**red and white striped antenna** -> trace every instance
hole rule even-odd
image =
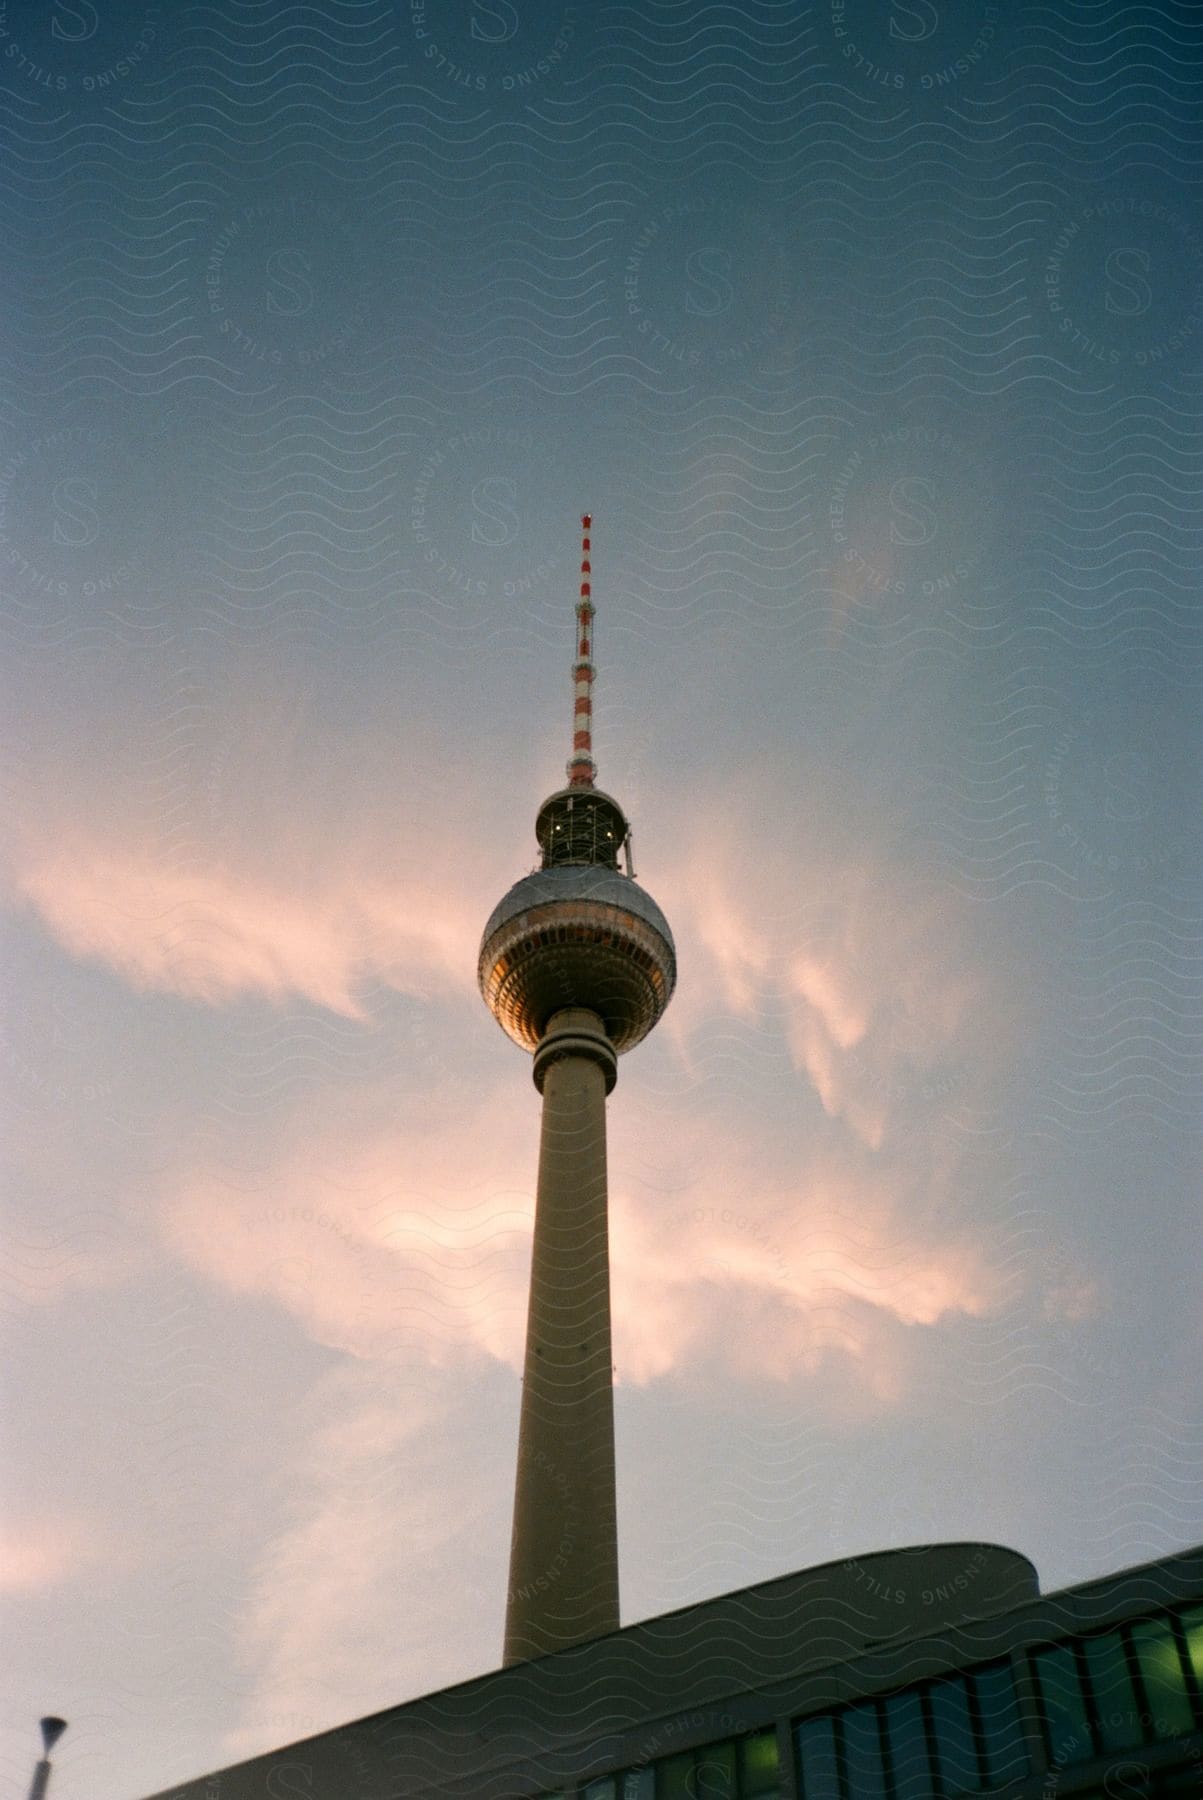
[[[585,512],[582,516],[582,549],[580,595],[577,607],[577,655],[573,666],[574,700],[573,752],[567,766],[568,781],[570,787],[593,787],[597,768],[592,753],[592,687],[595,671],[592,655],[592,624],[594,609],[591,597],[591,514]]]

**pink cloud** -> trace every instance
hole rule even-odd
[[[409,880],[389,885],[333,870],[307,892],[243,871],[180,869],[130,851],[113,853],[79,840],[26,865],[17,876],[17,889],[70,954],[107,963],[138,988],[170,992],[214,1005],[250,993],[278,1000],[294,993],[348,1017],[363,1017],[355,988],[366,979],[380,979],[410,994],[469,985],[479,933],[478,917],[453,893],[438,894],[428,883]]]
[[[715,1124],[695,1121],[691,1132],[694,1170],[665,1183],[673,1197],[666,1205],[630,1202],[619,1175],[613,1177],[612,1238],[618,1367],[622,1378],[642,1382],[672,1372],[683,1378],[789,1381],[810,1375],[833,1359],[850,1359],[883,1398],[898,1396],[893,1370],[901,1327],[934,1327],[952,1316],[977,1316],[995,1310],[1009,1295],[1008,1277],[967,1231],[958,1239],[920,1227],[909,1215],[893,1172],[854,1165],[835,1155],[802,1158],[797,1168],[783,1168],[778,1153],[764,1153]]]
[[[845,819],[842,796],[804,779],[784,798],[770,768],[755,767],[671,814],[650,885],[674,921],[683,972],[665,1034],[692,1060],[726,1020],[762,1030],[766,1059],[790,1053],[803,1097],[818,1095],[811,1140],[782,1137],[774,1149],[684,1103],[670,1129],[695,1150],[672,1175],[673,1203],[720,1219],[684,1241],[662,1236],[656,1195],[635,1180],[661,1165],[664,1119],[611,1168],[623,1377],[640,1381],[702,1368],[715,1345],[734,1342],[737,1368],[789,1380],[829,1356],[882,1360],[882,1334],[985,1310],[997,1300],[985,1253],[918,1227],[907,1204],[919,1178],[933,1190],[958,1172],[938,1169],[929,1090],[955,1077],[959,1101],[979,1097],[1008,1031],[1002,977],[983,952],[966,908],[870,846],[889,841],[884,824]],[[513,849],[494,853],[487,784],[457,774],[451,740],[408,749],[402,818],[381,815],[396,749],[377,733],[323,734],[316,721],[279,710],[257,722],[253,705],[224,723],[221,752],[191,789],[191,837],[174,841],[163,816],[149,833],[121,789],[74,775],[43,808],[30,784],[13,854],[15,888],[71,953],[103,960],[135,984],[217,1005],[240,995],[303,998],[359,1021],[369,980],[437,999],[471,998],[479,928],[515,868]],[[366,1362],[407,1345],[434,1367],[477,1356],[519,1366],[537,1137],[537,1108],[517,1059],[491,1089],[474,1092],[423,1065],[405,1096],[315,1094],[267,1150],[259,1179],[200,1165],[182,1169],[163,1194],[162,1235],[188,1265],[229,1291],[269,1299],[317,1340]],[[732,1194],[757,1194],[757,1214],[781,1220],[775,1252],[721,1219]]]
[[[72,955],[105,962],[139,989],[170,992],[216,1006],[246,995],[282,1001],[293,994],[354,1020],[365,1017],[365,989],[376,982],[419,997],[471,997],[480,927],[499,894],[526,862],[520,846],[489,816],[490,794],[450,729],[408,746],[403,772],[390,737],[340,721],[337,735],[271,684],[235,697],[198,748],[198,767],[181,781],[178,830],[160,802],[139,813],[137,788],[163,779],[145,727],[125,747],[63,771],[51,750],[32,762],[12,834],[12,888]],[[855,807],[828,769],[802,770],[784,794],[771,766],[751,764],[680,798],[657,830],[658,869],[650,881],[680,940],[682,978],[663,1031],[691,1067],[719,1015],[763,1028],[771,1051],[781,1036],[828,1113],[875,1150],[887,1146],[900,1113],[921,1114],[926,1091],[949,1081],[966,1097],[994,1074],[1013,1025],[1014,996],[968,905],[875,847],[895,842],[893,823],[864,801]],[[403,799],[395,814],[382,801],[394,789]]]
[[[349,1122],[335,1094],[308,1105],[259,1179],[194,1169],[164,1198],[159,1226],[168,1244],[190,1267],[231,1292],[263,1298],[285,1311],[313,1338],[366,1363],[401,1354],[444,1369],[480,1359],[521,1370],[537,1150],[537,1102],[516,1067],[489,1089],[468,1094],[450,1080],[379,1122],[383,1106],[365,1107]],[[802,1378],[831,1356],[888,1362],[892,1353],[883,1328],[935,1327],[951,1315],[977,1315],[999,1305],[1005,1283],[969,1234],[954,1242],[914,1223],[893,1171],[797,1153],[795,1145],[766,1147],[696,1112],[678,1112],[667,1149],[661,1120],[621,1121],[610,1161],[616,1359],[621,1381],[705,1378],[720,1364],[738,1380]]]
[[[852,826],[828,787],[800,776],[796,795],[783,802],[767,775],[731,776],[705,809],[682,808],[687,837],[666,850],[667,877],[656,889],[672,920],[689,989],[676,998],[665,1025],[692,1066],[714,1019],[725,1011],[764,1030],[767,1051],[783,1032],[797,1070],[808,1079],[826,1112],[874,1150],[888,1148],[900,1122],[912,1133],[932,1101],[952,1096],[969,1107],[986,1103],[1019,1039],[1016,986],[968,901],[873,847],[889,840],[888,823],[865,816]]]
[[[312,1338],[364,1361],[414,1348],[432,1365],[460,1364],[474,1353],[515,1364],[520,1352],[537,1138],[537,1108],[516,1105],[513,1082],[467,1097],[455,1080],[416,1096],[360,1095],[351,1118],[337,1093],[308,1105],[258,1179],[213,1168],[183,1173],[160,1207],[160,1227],[167,1244],[193,1268],[233,1293],[264,1297],[291,1314]]]
[[[0,1524],[0,1591],[8,1594],[29,1593],[57,1587],[97,1559],[97,1549],[90,1544],[82,1522],[59,1517]]]
[[[488,845],[487,794],[467,783],[453,816],[445,801],[451,776],[448,747],[433,734],[421,745],[410,735],[403,769],[396,768],[397,746],[379,732],[341,721],[326,728],[272,680],[229,699],[224,713],[196,731],[187,760],[162,722],[131,712],[119,741],[94,720],[95,746],[88,746],[86,718],[77,717],[78,754],[66,765],[61,743],[27,746],[7,831],[8,889],[74,957],[105,963],[139,990],[171,993],[214,1006],[253,995],[276,1001],[295,995],[351,1018],[363,1017],[362,989],[374,981],[417,996],[471,991],[480,928],[504,880],[506,864],[490,869],[488,848],[467,859],[464,844]]]

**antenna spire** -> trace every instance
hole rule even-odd
[[[576,611],[577,623],[577,656],[573,665],[574,705],[573,753],[567,765],[568,782],[571,787],[593,787],[597,768],[592,753],[592,686],[595,670],[592,658],[592,624],[594,609],[591,597],[591,514],[585,512],[582,516],[582,549],[580,595]]]

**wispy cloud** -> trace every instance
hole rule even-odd
[[[480,928],[502,876],[490,877],[487,850],[466,861],[464,843],[488,844],[482,817],[487,799],[463,782],[466,797],[451,818],[444,797],[451,774],[444,745],[435,738],[408,744],[404,768],[390,784],[386,767],[396,753],[377,730],[287,716],[270,681],[265,694],[245,695],[178,752],[174,732],[158,743],[146,721],[131,720],[128,739],[64,765],[58,745],[27,747],[21,779],[14,783],[7,852],[9,898],[33,911],[69,955],[106,964],[139,990],[170,993],[215,1006],[250,995],[278,1001],[294,995],[348,1017],[362,1017],[361,988],[373,980],[415,996],[470,989]],[[374,781],[363,774],[372,765],[386,765]],[[395,810],[385,804],[394,784],[399,798]]]
[[[680,806],[654,887],[678,931],[683,979],[668,1020],[687,1063],[723,1020],[754,1028],[818,1103],[809,1132],[763,1145],[739,1123],[682,1099],[674,1129],[690,1150],[662,1187],[691,1222],[666,1231],[662,1194],[625,1184],[619,1159],[612,1174],[618,1357],[623,1379],[639,1382],[701,1370],[716,1356],[747,1378],[801,1379],[834,1355],[883,1372],[892,1357],[882,1327],[915,1328],[998,1305],[1000,1285],[973,1234],[922,1225],[911,1203],[917,1181],[933,1192],[956,1173],[936,1165],[931,1122],[947,1103],[976,1096],[1002,1051],[1010,1017],[1001,979],[964,908],[886,850],[887,829],[869,813],[850,824],[830,782],[806,788],[784,823],[769,773],[749,765],[708,808]],[[503,846],[464,867],[465,819],[448,820],[444,791],[469,792],[438,745],[405,787],[415,816],[389,822],[378,814],[382,780],[354,784],[352,765],[384,754],[375,738],[335,745],[307,721],[303,750],[256,781],[255,756],[282,758],[291,738],[275,719],[269,741],[232,734],[220,764],[222,803],[186,850],[140,841],[128,806],[98,824],[66,781],[50,829],[27,815],[15,849],[16,887],[67,949],[117,968],[131,983],[217,1005],[243,995],[302,998],[358,1021],[368,980],[428,996],[438,1029],[452,1030],[450,1000],[470,996],[479,927],[514,863]],[[404,1083],[310,1092],[295,1113],[278,1121],[253,1177],[193,1158],[162,1185],[157,1217],[164,1240],[189,1267],[230,1292],[269,1300],[316,1340],[367,1363],[403,1348],[438,1368],[476,1357],[519,1368],[535,1169],[535,1106],[518,1107],[519,1069],[474,1089],[420,1065]],[[646,1173],[662,1166],[661,1132],[629,1145],[627,1167]],[[827,846],[798,863],[798,840]],[[758,1196],[732,1212],[731,1194]]]
[[[348,1123],[339,1093],[312,1100],[286,1133],[278,1156],[253,1179],[212,1168],[187,1172],[164,1201],[159,1219],[165,1240],[190,1268],[235,1294],[260,1296],[282,1309],[316,1340],[366,1362],[403,1352],[439,1369],[483,1358],[517,1371],[521,1365],[535,1171],[535,1106],[516,1106],[513,1080],[467,1094],[452,1080],[403,1106],[381,1092]],[[890,1355],[874,1322],[931,1327],[952,1314],[979,1314],[997,1304],[1006,1285],[969,1230],[956,1235],[917,1223],[896,1169],[873,1167],[862,1151],[801,1155],[790,1145],[762,1145],[695,1108],[678,1113],[679,1153],[655,1143],[652,1122],[624,1128],[612,1163],[611,1202],[617,1357],[621,1380],[694,1379],[722,1363],[735,1379],[803,1379],[824,1357]]]
[[[842,1120],[863,1144],[881,1150],[901,1122],[912,1135],[939,1101],[979,1102],[988,1096],[1018,1042],[1017,1026],[1027,1003],[968,903],[893,850],[890,823],[862,804],[851,824],[829,770],[785,810],[768,775],[750,770],[728,778],[718,801],[684,814],[691,824],[667,856],[664,894],[690,979],[668,1019],[685,1053],[696,1055],[696,1039],[724,1013],[762,1028],[768,1042],[783,1033],[797,1070],[808,1078],[828,1115]]]
[[[460,1382],[397,1361],[380,1366],[350,1365],[330,1372],[310,1394],[287,1471],[292,1516],[258,1557],[238,1634],[237,1652],[250,1678],[242,1725],[226,1737],[231,1758],[249,1754],[478,1673],[483,1616],[493,1615],[493,1637],[500,1649],[505,1521],[489,1517],[493,1483],[473,1480],[473,1471],[495,1466],[502,1444],[493,1442],[488,1399],[473,1398]],[[506,1450],[516,1423],[516,1411],[505,1423]]]
[[[992,1311],[1008,1296],[1009,1278],[973,1231],[921,1224],[908,1207],[908,1190],[894,1171],[837,1153],[796,1156],[785,1146],[766,1147],[699,1117],[691,1122],[694,1167],[677,1171],[668,1205],[650,1197],[634,1205],[618,1177],[612,1212],[617,1356],[621,1376],[640,1383],[671,1372],[683,1380],[711,1382],[721,1369],[724,1382],[803,1381],[834,1361],[848,1360],[880,1398],[900,1398],[895,1367],[901,1330]]]
[[[322,870],[303,893],[283,881],[269,882],[247,871],[173,868],[150,857],[104,850],[78,838],[24,867],[17,888],[70,954],[106,962],[138,988],[164,991],[215,1005],[250,993],[276,1000],[295,994],[351,1018],[364,1016],[355,990],[368,979],[383,980],[410,994],[467,985],[479,930],[451,887],[439,894],[429,882],[402,879],[388,885],[346,868]]]

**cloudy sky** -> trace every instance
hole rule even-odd
[[[941,0],[324,0],[33,0],[0,8],[5,259],[0,538],[4,680],[5,1466],[0,1520],[8,1667],[0,1724],[5,1791],[24,1792],[42,1711],[65,1713],[56,1800],[125,1800],[498,1664],[539,1112],[528,1068],[475,993],[478,934],[496,899],[534,860],[533,817],[568,755],[578,514],[594,510],[599,772],[633,817],[637,868],[677,933],[680,985],[662,1027],[625,1061],[609,1107],[623,1609],[628,1622],[805,1565],[899,1544],[979,1536],[1029,1554],[1049,1589],[1160,1555],[1203,1537],[1197,1094],[1203,920],[1198,873],[1202,20],[1190,0],[1021,5]]]

